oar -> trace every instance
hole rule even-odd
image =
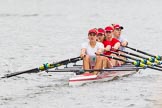
[[[47,70],[53,68],[58,67],[62,65],[67,65],[69,63],[74,63],[82,59],[79,57],[74,57],[76,58],[72,58],[57,62],[52,64],[47,64],[49,63],[44,64],[41,66],[37,68],[27,70],[18,72],[16,72],[9,74],[4,75],[6,76],[0,77],[3,78],[7,78],[18,75],[26,73],[37,73],[41,71]]]
[[[124,66],[122,70],[122,68],[118,69],[117,68],[115,69],[116,68],[102,69],[85,69],[87,70],[81,69],[73,69],[65,70],[67,69],[63,70],[47,70],[47,72],[74,72],[78,74],[81,74],[85,72],[92,72],[96,71],[105,72],[120,71],[138,71],[140,69],[144,69],[140,67],[138,67],[124,68]]]
[[[131,61],[122,59],[115,57],[102,54],[99,55],[101,56],[108,57],[109,58],[117,60],[122,61],[126,63],[130,63],[138,67],[141,67],[145,69],[146,68],[148,68],[156,70],[162,71],[162,69],[157,68],[149,66],[144,64],[139,61]]]
[[[143,62],[146,62],[146,60],[152,62],[150,63],[155,63],[153,62],[158,63],[156,65],[157,67],[161,67],[162,69],[162,66],[158,66],[162,64],[162,61],[158,61],[157,59],[153,57],[149,57],[149,58],[136,54],[122,50],[117,49],[119,50],[117,51],[120,51],[129,55],[130,55],[144,59],[143,60]]]
[[[125,47],[135,51],[149,56],[154,57],[158,60],[162,60],[162,56],[150,54],[146,52],[140,50],[127,46],[125,46]]]
[[[136,61],[139,61],[144,64],[151,66],[155,66],[161,68],[162,68],[162,66],[158,65],[154,63],[152,63],[146,59],[139,59],[132,57],[119,53],[111,51],[110,52],[119,56],[125,57]]]

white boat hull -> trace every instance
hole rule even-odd
[[[135,73],[138,71],[133,70],[131,71],[118,71],[114,72],[116,71],[106,72],[102,72],[102,73],[97,75],[93,75],[89,74],[90,75],[84,74],[86,75],[82,74],[84,75],[76,75],[69,79],[69,86],[77,86],[82,85],[88,83],[98,82],[103,81],[108,81],[112,80],[117,77],[121,77],[130,75]]]

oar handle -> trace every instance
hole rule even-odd
[[[118,51],[120,51],[129,55],[130,55],[141,58],[143,59],[143,58],[148,60],[149,58],[144,57],[137,54],[136,54],[122,50],[118,49]]]
[[[119,56],[125,57],[133,60],[139,60],[137,59],[132,57],[119,53],[112,51],[110,51],[110,52]]]
[[[138,52],[139,52],[146,55],[154,57],[156,56],[153,55],[140,50],[127,46],[125,46],[125,47],[135,51]]]

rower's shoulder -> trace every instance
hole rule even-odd
[[[117,39],[120,41],[127,41],[127,38],[122,35],[123,36],[121,36]]]
[[[112,42],[120,42],[118,39],[114,38],[112,38]]]
[[[103,43],[101,42],[97,42],[98,45],[103,45]]]
[[[96,45],[101,48],[104,48],[104,44],[101,42],[97,42],[97,44]]]

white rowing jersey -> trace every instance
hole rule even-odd
[[[87,43],[83,43],[81,48],[86,48],[86,54],[92,56],[96,56],[96,54],[94,54],[98,51],[97,50],[101,48],[102,49],[104,49],[104,45],[100,42],[96,42],[96,44],[94,48],[91,47],[89,42],[85,42]]]
[[[128,40],[120,36],[118,39],[121,43],[125,41],[126,41]],[[121,50],[125,50],[125,47],[120,46],[119,50],[120,49]]]

